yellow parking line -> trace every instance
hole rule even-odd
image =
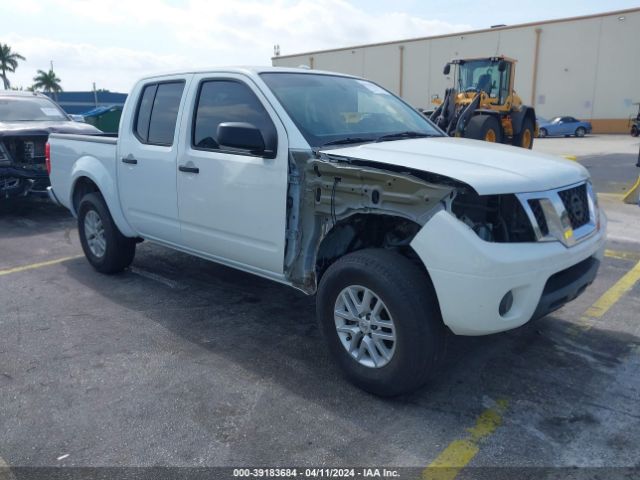
[[[77,255],[73,256],[70,256],[38,263],[31,264],[12,268],[4,270],[0,270],[0,276],[2,276],[25,271],[58,264],[66,261],[80,258],[84,255]]]
[[[639,262],[621,278],[608,290],[585,312],[584,316],[588,318],[598,319],[605,315],[610,308],[626,293],[631,290],[636,283],[640,280],[640,262]]]
[[[613,200],[622,200],[625,194],[615,193],[608,193],[598,192],[597,194],[598,198],[608,199]]]
[[[625,260],[631,260],[636,261],[640,260],[640,252],[634,252],[618,251],[606,249],[604,254],[606,257],[611,258]]]
[[[453,480],[464,467],[469,464],[479,451],[479,442],[490,435],[499,427],[502,422],[502,416],[508,405],[508,402],[505,398],[497,401],[495,407],[485,410],[478,418],[474,427],[468,429],[469,434],[466,438],[453,441],[447,447],[440,455],[423,470],[422,477],[425,480]]]

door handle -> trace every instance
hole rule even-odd
[[[138,163],[136,159],[134,157],[130,156],[129,157],[125,157],[121,159],[122,162],[128,164],[132,164],[134,165]]]
[[[194,167],[183,165],[179,165],[178,169],[182,172],[198,174],[199,173],[199,169],[198,167]]]

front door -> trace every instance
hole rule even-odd
[[[282,124],[272,108],[250,78],[235,74],[195,76],[192,83],[190,97],[195,99],[188,112],[189,124],[182,126],[182,142],[178,168],[178,203],[184,246],[193,251],[229,264],[269,276],[282,275],[285,243],[288,158],[287,136]],[[217,143],[217,127],[224,122],[243,122],[252,124],[263,132],[263,136],[277,134],[278,144],[275,158],[264,158],[246,151],[226,149]]]
[[[177,205],[176,178],[176,166],[178,146],[177,133],[181,109],[188,76],[159,81],[154,80],[144,84],[133,94],[138,100],[134,115],[128,115],[129,123],[120,129],[117,164],[119,192],[123,210],[127,220],[137,232],[146,238],[156,239],[170,243],[179,244],[181,239]]]

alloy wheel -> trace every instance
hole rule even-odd
[[[343,289],[336,299],[334,311],[334,319],[337,333],[341,343],[350,356],[363,366],[374,368],[384,367],[393,357],[396,345],[396,330],[390,312],[380,297],[370,289],[359,285],[352,285]]]

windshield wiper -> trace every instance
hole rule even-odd
[[[340,139],[331,141],[323,144],[322,147],[327,146],[334,145],[338,145],[369,142],[376,140],[371,138],[355,137],[348,137]]]
[[[411,138],[419,138],[432,137],[436,135],[421,132],[411,131],[403,131],[405,132],[400,132],[384,135],[377,138],[375,142],[380,142],[396,140]]]

